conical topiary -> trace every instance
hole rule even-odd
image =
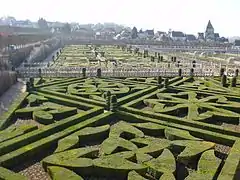
[[[220,76],[222,77],[224,74],[225,70],[226,69],[222,68],[220,70]]]
[[[181,78],[182,74],[182,69],[179,69],[178,72],[178,76],[180,76]]]
[[[237,82],[237,78],[238,77],[234,76],[231,81],[231,87],[236,87]]]
[[[221,83],[223,87],[226,87],[227,85],[227,77],[224,73],[224,75],[222,75],[221,79]]]
[[[115,112],[118,106],[117,100],[117,96],[115,95],[114,95],[112,96],[111,97],[110,110],[114,112],[114,110]]]
[[[166,77],[164,80],[164,86],[165,88],[168,87],[169,81],[168,77],[167,79]]]
[[[235,76],[238,77],[239,71],[239,69],[236,69],[235,72]]]
[[[83,78],[86,78],[86,68],[82,68],[82,74]]]
[[[97,70],[97,77],[101,77],[101,69],[99,67]]]
[[[106,100],[106,110],[110,111],[108,110],[110,110],[111,100],[111,93],[112,92],[108,91],[104,93],[104,97]]]
[[[193,77],[194,75],[194,69],[192,67],[190,70],[190,76]]]
[[[163,77],[159,76],[158,75],[157,80],[158,85],[160,85],[162,82],[162,78]]]

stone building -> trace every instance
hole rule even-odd
[[[205,40],[208,41],[215,41],[215,36],[214,29],[212,25],[210,19],[207,25],[207,27],[205,33]]]

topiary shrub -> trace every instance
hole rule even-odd
[[[158,179],[159,179],[162,174],[167,173],[174,173],[176,170],[176,162],[174,156],[169,149],[164,149],[161,155],[155,159],[153,159],[146,163],[146,164],[151,172],[153,172],[150,174],[154,174],[154,177]]]
[[[237,77],[239,73],[239,69],[236,69],[235,72],[235,76]]]
[[[47,125],[52,123],[54,122],[53,115],[45,111],[34,111],[33,114],[33,119],[40,123],[41,124]]]
[[[24,176],[9,170],[2,167],[0,167],[0,179],[3,180],[27,180],[28,178]]]
[[[49,166],[47,170],[50,175],[50,177],[54,180],[66,179],[67,180],[84,180],[84,179],[74,172],[70,170],[63,167],[55,166]]]
[[[33,87],[34,87],[34,78],[30,77],[29,82],[30,82],[30,86]]]
[[[195,68],[196,68],[196,61],[194,61],[196,60],[192,61],[192,67]]]
[[[26,83],[26,91],[29,92],[32,90],[31,84],[28,80]]]
[[[110,110],[111,100],[111,93],[112,92],[108,91],[104,93],[104,97],[106,100],[106,110],[110,111],[108,110]]]
[[[177,58],[178,57],[174,57],[173,60],[173,62],[176,62]]]
[[[155,58],[154,56],[151,56],[151,62],[154,62]]]
[[[28,102],[30,105],[31,106],[35,106],[47,101],[48,101],[48,99],[42,96],[40,96],[33,94],[31,94],[26,98]]]
[[[112,111],[116,111],[116,110],[118,106],[117,100],[117,96],[115,95],[111,96],[110,110]]]
[[[24,118],[22,119],[32,118],[33,112],[36,111],[45,110],[49,108],[47,107],[42,106],[39,106],[35,107],[28,107],[16,110],[15,113],[18,118]]]
[[[226,69],[222,68],[220,70],[220,76],[222,77],[224,74],[225,70]]]
[[[182,69],[179,69],[178,72],[178,76],[180,76],[181,78],[182,74]]]
[[[236,87],[237,82],[237,78],[238,77],[234,76],[231,81],[231,87]]]
[[[162,77],[160,75],[159,77],[158,75],[157,80],[158,85],[161,85],[162,81]]]
[[[41,68],[38,69],[39,77],[42,78],[42,72]]]
[[[97,77],[100,78],[101,76],[101,69],[99,67],[97,70]]]
[[[164,80],[164,86],[165,88],[168,87],[169,81],[168,77],[167,79],[166,77]]]
[[[128,180],[147,180],[147,179],[143,177],[135,171],[132,171],[128,173]]]
[[[49,113],[53,115],[54,120],[58,120],[56,121],[63,119],[74,115],[77,114],[77,108],[73,107],[60,107],[60,108],[53,110],[49,111]]]
[[[86,68],[82,68],[82,74],[83,78],[86,78]]]
[[[177,61],[177,67],[180,67],[180,61]]]
[[[226,87],[227,85],[227,76],[223,74],[221,77],[221,83],[223,87]]]
[[[193,77],[194,75],[194,69],[192,67],[190,70],[190,76]]]

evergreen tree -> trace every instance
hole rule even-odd
[[[134,39],[136,39],[138,36],[138,32],[136,27],[133,27],[131,34],[131,38]]]

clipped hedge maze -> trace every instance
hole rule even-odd
[[[236,94],[239,93],[236,89],[240,87],[236,87],[233,89],[226,87],[222,87],[220,82],[216,80],[192,78],[185,78],[177,82],[171,84],[169,87],[160,89],[141,98],[124,105],[122,109],[123,109],[129,112],[139,113],[139,114],[148,116],[148,117],[172,119],[173,121],[177,121],[183,124],[193,126],[202,125],[208,127],[214,127],[221,126],[231,128],[235,131],[239,124],[240,112],[240,97]],[[212,123],[215,126],[211,126]]]
[[[76,78],[69,81],[65,80],[61,81],[38,84],[36,87],[37,91],[50,94],[68,98],[70,97],[73,100],[80,100],[85,102],[89,102],[99,106],[104,106],[106,101],[106,97],[108,92],[112,95],[116,95],[119,103],[124,103],[144,93],[146,94],[155,90],[158,88],[156,83],[148,84],[138,83],[126,80],[118,79],[88,78],[84,79],[80,78]]]
[[[142,178],[153,178],[157,179],[166,177],[170,177],[174,179],[174,175],[180,178],[186,176],[190,179],[200,177],[213,178],[217,172],[222,160],[214,155],[214,149],[215,143],[209,142],[195,137],[189,134],[189,132],[172,128],[168,128],[154,123],[129,123],[125,121],[119,121],[111,126],[107,125],[96,127],[87,127],[59,141],[58,146],[54,154],[49,156],[42,160],[43,168],[48,169],[52,177],[58,176],[58,171],[51,168],[57,166],[62,168],[66,171],[66,175],[71,174],[77,174],[83,178],[90,178],[94,173],[96,177],[104,177],[122,179],[131,179],[136,175]],[[86,145],[89,141],[96,142],[90,146]],[[72,172],[67,170],[72,170]]]
[[[195,78],[170,78],[167,86],[158,83],[158,78],[135,78],[115,79],[91,78],[53,79],[43,79],[35,83],[23,100],[19,102],[8,117],[4,126],[0,132],[0,179],[32,179],[34,175],[29,175],[33,167],[38,167],[39,174],[45,174],[44,178],[40,176],[39,179],[75,179],[138,180],[195,180],[199,179],[214,180],[239,179],[240,143],[239,119],[240,115],[240,98],[235,91],[239,87],[221,86],[221,79],[215,78],[211,79]],[[109,93],[118,101],[114,111],[106,108]]]

